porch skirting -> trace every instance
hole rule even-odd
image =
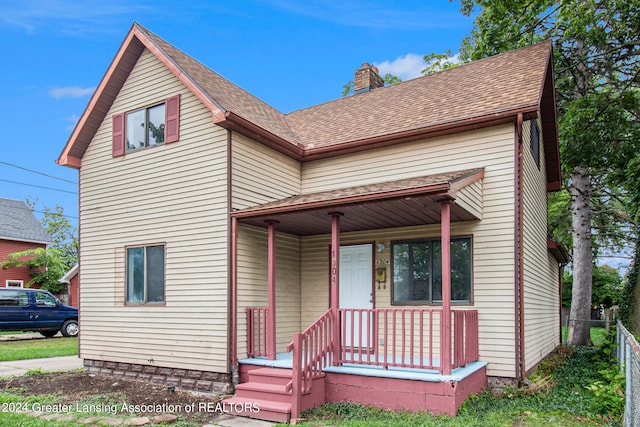
[[[480,368],[461,379],[446,379],[442,381],[436,381],[404,379],[382,376],[375,376],[341,373],[337,370],[326,370],[325,385],[325,391],[326,401],[331,402],[345,401],[394,410],[425,411],[440,415],[444,414],[452,416],[456,415],[458,409],[471,394],[479,393],[484,387],[486,382],[486,364],[482,364]]]
[[[108,361],[84,359],[84,366],[87,372],[92,374],[105,375],[120,378],[146,381],[158,384],[164,384],[168,387],[173,387],[193,391],[222,394],[233,393],[233,388],[231,375],[224,373],[185,369],[172,368],[148,365]]]
[[[481,392],[486,385],[486,370],[487,362],[477,361],[456,369],[449,375],[442,375],[436,370],[395,367],[384,369],[378,366],[366,366],[345,363],[341,366],[330,366],[323,369],[322,375],[314,379],[310,394],[302,394],[300,404],[301,411],[317,406],[325,402],[350,402],[394,410],[424,411],[436,414],[456,415],[457,410],[470,395]],[[281,405],[287,404],[286,408],[273,408],[272,412],[265,411],[258,414],[237,414],[245,416],[279,422],[289,422],[291,418],[291,405],[292,393],[284,386],[292,380],[291,353],[279,353],[277,359],[255,358],[239,360],[239,370],[240,384],[236,388],[237,395],[229,402],[260,402],[266,409],[272,400]]]

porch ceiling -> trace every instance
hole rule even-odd
[[[459,205],[455,204],[456,192],[462,188],[483,178],[485,169],[471,169],[447,173],[439,174],[323,192],[299,195],[230,213],[239,222],[261,227],[267,227],[266,221],[278,221],[277,231],[302,236],[328,233],[331,229],[331,213],[340,211],[343,215],[340,221],[340,231],[344,232],[439,223],[441,214],[439,200],[453,200],[451,208],[451,222],[473,220],[478,218]]]

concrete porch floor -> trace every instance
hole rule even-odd
[[[457,368],[452,371],[450,375],[442,375],[436,370],[405,367],[390,366],[386,369],[381,366],[345,363],[341,366],[331,366],[324,369],[325,372],[341,374],[357,375],[364,376],[433,382],[446,382],[450,381],[457,382],[461,381],[487,366],[487,362],[480,361],[470,363],[463,367]],[[270,360],[265,357],[260,357],[240,359],[237,363],[241,364],[252,365],[275,368],[288,369],[292,369],[292,352],[286,353],[278,353],[275,360]],[[439,361],[435,360],[434,364],[439,365]]]

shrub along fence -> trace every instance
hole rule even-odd
[[[640,346],[635,338],[624,326],[619,320],[617,326],[617,341],[618,345],[617,352],[617,357],[622,371],[625,372],[626,382],[625,398],[626,396],[624,420],[625,427],[640,426]]]

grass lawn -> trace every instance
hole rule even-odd
[[[604,344],[606,337],[606,332],[605,328],[599,327],[591,327],[590,330],[590,337],[592,342],[595,347],[600,347]],[[562,338],[565,345],[569,334],[567,326],[562,326]]]
[[[76,355],[78,354],[78,337],[74,338],[60,338],[40,339],[9,341],[0,341],[0,361],[22,360],[27,359]]]

